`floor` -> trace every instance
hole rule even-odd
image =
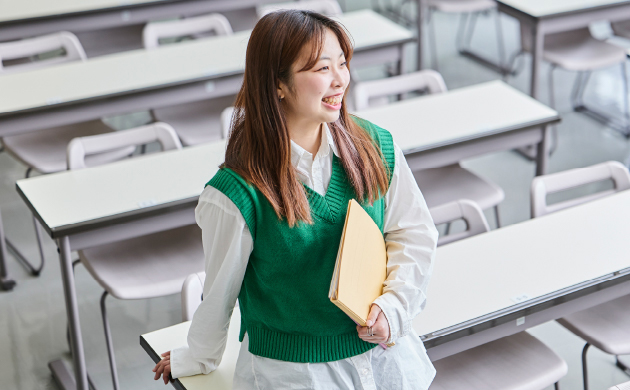
[[[4,389],[57,389],[47,366],[48,361],[61,357],[70,360],[65,334],[65,313],[57,252],[53,241],[45,238],[46,267],[39,278],[30,277],[19,264],[9,257],[8,270],[18,284],[12,292],[0,292],[0,375]],[[108,310],[113,333],[120,382],[123,389],[149,389],[163,386],[153,380],[150,371],[153,364],[139,345],[138,336],[143,333],[177,323],[181,320],[179,296],[130,302],[108,299]],[[559,145],[550,160],[549,170],[553,172],[613,160],[627,163],[630,155],[630,142],[618,133],[580,114],[571,111],[569,96],[575,74],[557,70],[555,82],[557,106],[564,120],[557,126]],[[529,186],[534,174],[534,164],[516,153],[507,151],[464,161],[463,165],[496,182],[505,190],[506,198],[500,207],[502,224],[506,225],[520,222],[529,218]],[[82,266],[77,266],[76,279],[83,335],[89,372],[96,386],[101,389],[111,388],[111,383],[98,303],[102,290]],[[0,206],[6,233],[29,258],[37,259],[31,215],[16,193],[14,182],[23,177],[25,168],[5,153],[0,153]],[[449,88],[453,89],[501,78],[497,74],[458,55],[454,45],[458,19],[457,15],[435,14],[438,42],[439,68]],[[581,369],[580,356],[583,342],[552,321],[529,330],[561,355],[569,365],[568,375],[560,381],[561,389],[581,389]],[[598,72],[593,76],[586,93],[588,101],[619,112],[622,92],[618,68]],[[589,354],[591,389],[602,390],[616,384],[630,380],[629,376],[614,367],[614,358],[593,349]],[[480,18],[472,42],[473,48],[493,58],[497,57],[495,25],[492,14]],[[508,17],[501,16],[508,54],[518,49],[518,25]],[[121,129],[147,120],[146,112],[107,119]],[[522,72],[509,80],[510,84],[523,91],[528,91],[528,72]],[[347,11],[371,6],[368,0],[346,0]],[[414,68],[415,45],[409,45],[407,69]],[[380,68],[360,71],[362,78],[374,77],[382,73]],[[594,33],[605,35],[607,31],[605,25],[594,26]],[[548,102],[547,85],[542,85],[542,101]],[[527,57],[522,67],[527,68]]]

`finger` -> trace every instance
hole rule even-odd
[[[159,364],[159,367],[157,367],[156,376],[156,380],[159,379],[162,374],[164,370],[164,366],[163,364]]]
[[[170,356],[170,351],[168,351],[166,352],[161,354],[162,357],[165,357]]]
[[[165,384],[165,385],[169,383],[169,378],[171,369],[170,365],[171,364],[167,365],[164,371],[164,375],[163,376]]]
[[[366,322],[368,327],[369,326],[373,326],[377,319],[379,314],[381,313],[381,308],[377,305],[372,305]]]

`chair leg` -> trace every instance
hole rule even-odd
[[[450,232],[451,222],[449,222],[446,224],[445,231],[444,235],[448,235]]]
[[[499,210],[498,205],[495,205],[494,208],[495,219],[496,223],[496,227],[499,228],[501,227],[500,218]]]
[[[586,344],[583,349],[582,356],[583,376],[583,384],[584,390],[588,390],[588,386],[587,365],[587,352],[590,345],[591,344],[587,343]]]
[[[556,105],[555,104],[555,95],[554,80],[553,76],[557,66],[555,64],[551,64],[548,76],[549,100],[549,104],[552,109],[555,109]],[[554,153],[557,148],[558,144],[558,136],[557,129],[556,125],[552,125],[550,128],[552,139],[549,152],[550,155]]]
[[[618,355],[615,355],[615,359],[616,359],[615,365],[623,371],[628,375],[630,375],[630,367],[629,367],[624,363],[620,360]]]
[[[505,65],[505,45],[504,41],[502,25],[501,20],[501,14],[498,10],[496,13],[495,20],[496,29],[499,59],[499,66],[503,68]],[[506,73],[510,72],[506,68]]]
[[[591,71],[587,71],[585,72],[579,72],[575,82],[574,87],[572,93],[572,101],[573,109],[577,110],[583,106],[583,97],[586,87],[591,75]]]
[[[559,390],[560,389],[559,384],[559,382],[555,382],[557,383],[554,383],[554,388],[555,390]]]
[[[465,49],[463,41],[464,41],[464,37],[470,14],[468,13],[463,13],[461,15],[457,33],[456,42],[456,47],[458,51],[459,52],[460,52]]]
[[[433,15],[435,11],[429,8],[427,19],[428,17],[429,31],[428,37],[429,39],[429,44],[431,52],[432,66],[434,70],[438,71],[438,60],[436,36],[435,23],[434,17]]]
[[[468,31],[466,39],[466,41],[464,44],[464,48],[469,48],[471,44],[472,38],[476,25],[477,19],[479,15],[478,11],[477,13],[473,13],[470,18],[468,25]]]
[[[108,294],[106,290],[102,295],[100,303],[104,329],[107,347],[112,378],[114,390],[119,390],[119,384],[117,374],[113,345],[108,319],[107,317],[105,301]]]
[[[45,263],[45,258],[42,243],[40,227],[39,223],[33,215],[33,220],[36,239],[38,245],[38,249],[40,257],[40,265],[36,267],[28,260],[8,238],[5,238],[5,242],[8,248],[14,256],[27,270],[30,274],[36,277],[40,275]],[[25,173],[25,178],[29,178],[33,170],[30,166]]]

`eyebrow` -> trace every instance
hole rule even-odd
[[[323,56],[318,59],[320,60],[328,60],[332,59],[329,57]],[[345,55],[346,54],[342,52],[339,57],[341,57]]]

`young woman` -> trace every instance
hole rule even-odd
[[[233,129],[228,142],[225,163],[203,191],[195,215],[202,232],[206,259],[204,298],[191,323],[187,346],[168,352],[152,371],[167,384],[169,372],[175,378],[214,371],[222,358],[231,314],[238,297],[241,314],[241,348],[234,378],[234,389],[427,389],[436,373],[417,334],[412,330],[412,321],[425,305],[427,284],[432,270],[437,234],[423,198],[401,152],[387,131],[347,113],[344,98],[350,79],[348,65],[353,52],[349,38],[341,25],[319,14],[306,11],[285,11],[268,14],[256,24],[248,44],[243,86],[237,98]],[[384,233],[388,256],[387,276],[382,295],[372,305],[367,327],[360,327],[328,300],[328,293],[349,200],[358,199]],[[396,343],[385,350],[378,343]]]

